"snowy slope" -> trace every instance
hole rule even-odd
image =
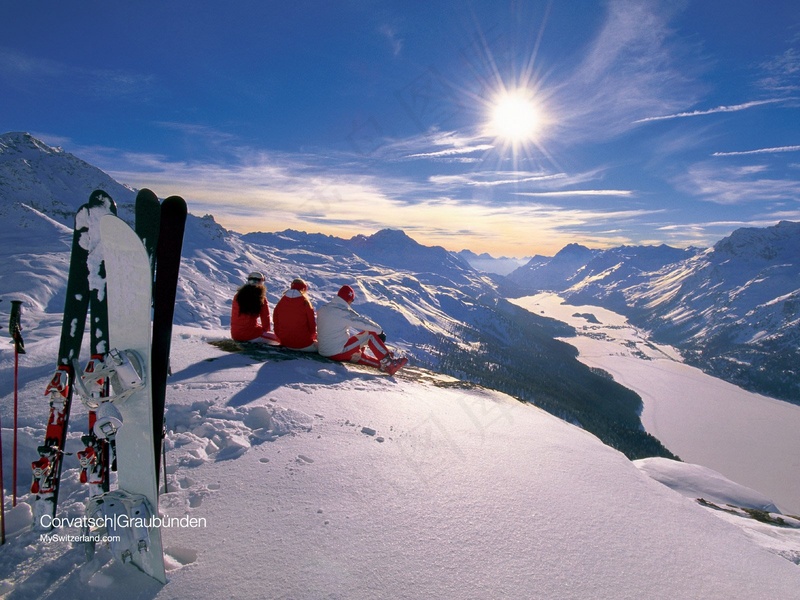
[[[167,416],[169,492],[161,496],[161,513],[172,518],[192,516],[203,526],[164,529],[170,582],[162,588],[133,568],[113,563],[104,549],[90,565],[83,565],[81,550],[59,541],[44,542],[25,529],[26,511],[17,509],[9,544],[0,549],[0,581],[9,598],[310,598],[453,598],[632,598],[800,598],[800,529],[772,527],[771,549],[742,531],[747,520],[706,508],[657,482],[594,437],[535,408],[492,391],[459,387],[443,377],[390,378],[351,367],[305,359],[262,363],[212,348],[205,340],[225,333],[180,326],[176,332]],[[72,468],[61,513],[79,516],[83,495]],[[41,434],[40,411],[32,401],[24,409],[25,438]],[[42,389],[47,373],[31,363],[25,388]]]
[[[73,198],[87,198],[94,189],[104,189],[120,204],[130,204],[136,195],[131,189],[118,183],[105,173],[62,149],[51,147],[25,132],[11,132],[0,135],[0,191],[5,204],[20,202],[39,210],[43,210],[57,221],[71,227],[75,208],[69,200]]]

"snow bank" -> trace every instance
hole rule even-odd
[[[780,512],[772,501],[761,493],[731,481],[715,471],[699,465],[690,464],[656,457],[634,461],[635,465],[649,476],[686,497],[694,499],[703,499],[717,504],[756,509],[774,513]]]

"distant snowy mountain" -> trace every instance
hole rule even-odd
[[[479,255],[467,249],[454,253],[462,258],[476,271],[501,275],[507,275],[533,259],[530,258],[526,259],[522,259],[503,257],[496,258],[487,253],[483,253]]]
[[[230,300],[249,272],[257,269],[267,275],[268,299],[273,307],[295,276],[310,283],[310,297],[316,306],[328,301],[344,283],[357,289],[356,309],[382,325],[391,343],[412,357],[414,363],[440,369],[470,381],[508,391],[574,423],[578,423],[632,458],[671,454],[640,427],[641,398],[578,362],[573,348],[553,338],[572,334],[571,328],[520,309],[502,297],[492,276],[475,271],[465,261],[440,247],[425,247],[398,230],[384,230],[371,235],[346,239],[294,231],[241,234],[224,229],[209,214],[201,218],[189,214],[175,317],[176,323],[218,330],[230,327]],[[134,191],[109,181],[88,164],[25,135],[11,134],[3,137],[6,157],[18,157],[34,170],[17,172],[10,196],[0,187],[0,209],[14,217],[0,221],[0,239],[19,240],[15,246],[0,246],[0,257],[10,276],[0,279],[0,297],[14,296],[24,300],[29,317],[48,327],[48,334],[57,331],[66,283],[71,220],[64,205],[74,210],[88,198],[95,180],[120,193],[120,215],[131,223]],[[25,201],[36,196],[37,209]],[[19,225],[23,223],[28,230],[21,237]]]
[[[570,282],[583,267],[599,253],[595,250],[591,250],[583,245],[573,243],[566,246],[553,257],[549,259],[538,256],[534,257],[525,265],[515,270],[508,275],[508,279],[526,291],[533,292],[544,290],[551,291],[560,291],[570,286]]]
[[[762,229],[748,228],[738,230],[709,249],[657,247],[622,247],[601,251],[593,251],[574,245],[567,246],[549,262],[519,269],[508,276],[526,293],[545,290],[559,291],[570,303],[599,305],[626,315],[633,323],[652,332],[655,340],[677,346],[689,361],[718,376],[748,388],[794,402],[800,402],[800,301],[800,223],[782,222],[775,226]]]
[[[626,293],[633,320],[653,332],[656,338],[680,347],[688,360],[718,376],[748,388],[800,404],[800,223],[784,222],[771,227],[739,229],[707,251],[681,262],[668,271],[655,273],[649,281],[630,288]]]

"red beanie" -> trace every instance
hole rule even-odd
[[[340,288],[337,295],[344,300],[349,303],[353,302],[355,298],[355,292],[349,285],[345,285]]]

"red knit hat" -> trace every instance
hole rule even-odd
[[[352,287],[348,286],[349,285],[345,285],[340,288],[337,295],[344,300],[349,303],[353,302],[355,298],[355,293]]]
[[[302,292],[307,291],[308,287],[306,283],[300,278],[295,278],[291,284],[290,289],[295,290]]]

